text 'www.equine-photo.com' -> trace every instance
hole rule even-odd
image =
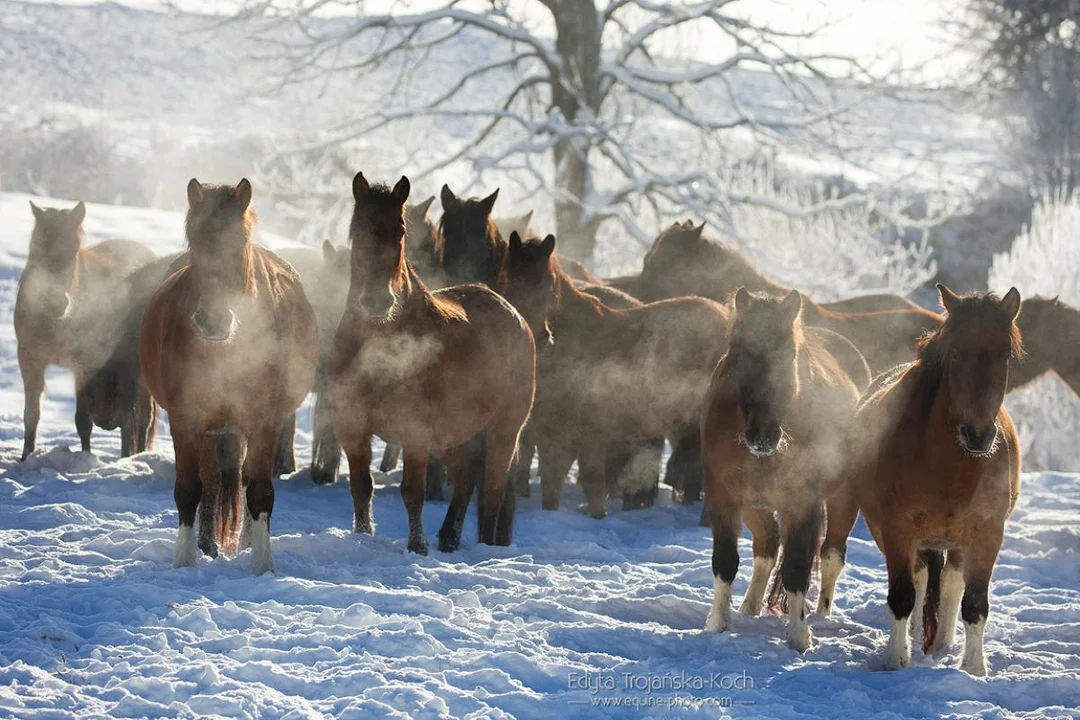
[[[1057,0],[0,0],[0,604],[0,720],[147,718],[277,720],[619,718],[1080,720],[1080,2]]]

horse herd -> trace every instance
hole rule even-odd
[[[409,206],[410,181],[381,186],[356,173],[348,247],[271,251],[251,242],[255,220],[250,183],[187,186],[186,252],[159,258],[138,243],[116,240],[82,247],[83,203],[69,210],[33,208],[35,223],[14,317],[25,397],[24,461],[34,450],[46,365],[72,369],[76,380],[76,426],[84,451],[89,451],[92,426],[121,430],[123,456],[151,446],[157,406],[167,410],[176,463],[175,499],[180,520],[174,565],[251,547],[254,572],[273,570],[269,536],[276,474],[293,471],[294,413],[310,391],[316,393],[311,477],[317,484],[335,481],[342,448],[348,460],[355,532],[374,533],[371,436],[386,439],[385,471],[403,457],[401,492],[409,522],[408,550],[429,551],[421,512],[426,499],[441,498],[444,475],[454,488],[437,544],[445,553],[459,548],[467,506],[478,484],[479,542],[510,544],[516,498],[529,493],[529,469],[537,453],[543,509],[557,510],[562,482],[576,459],[589,515],[603,518],[608,494],[621,493],[624,509],[647,507],[657,498],[663,442],[673,447],[664,478],[683,503],[704,498],[702,521],[712,527],[714,601],[705,626],[722,632],[731,624],[731,589],[739,563],[737,541],[744,521],[753,534],[753,572],[740,612],[786,607],[789,645],[801,652],[811,645],[805,605],[813,567],[820,557],[819,613],[830,613],[849,535],[860,509],[886,561],[891,629],[884,666],[904,667],[919,629],[925,653],[949,647],[959,611],[966,633],[962,667],[975,675],[987,672],[982,648],[990,578],[1018,492],[1020,456],[1016,432],[1002,404],[1005,393],[1052,369],[1080,393],[1080,312],[1052,298],[981,294],[958,296],[939,284],[944,316],[892,295],[870,295],[825,305],[771,281],[728,245],[704,236],[704,226],[677,222],[659,234],[637,275],[602,280],[556,253],[556,238],[532,236],[529,215],[498,221],[492,217],[497,197],[463,199],[443,186],[441,222],[430,220],[431,199]]]

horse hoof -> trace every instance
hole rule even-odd
[[[831,614],[832,603],[831,599],[823,597],[819,597],[816,613],[824,617],[829,617]]]
[[[984,658],[978,658],[970,661],[965,660],[965,661],[961,663],[960,668],[963,671],[974,677],[985,677],[987,673],[987,667]]]
[[[744,598],[744,599],[740,606],[739,611],[740,614],[750,616],[759,616],[762,608],[760,603],[755,604],[750,602],[749,599]]]
[[[600,511],[592,511],[588,512],[589,516],[593,519],[598,520],[604,519],[606,517],[606,513],[605,509]]]
[[[797,652],[804,653],[810,647],[811,641],[811,633],[808,625],[803,624],[798,627],[790,627],[788,633],[787,642],[790,647]]]
[[[273,573],[274,571],[274,564],[272,558],[268,555],[263,558],[257,558],[253,560],[252,567],[253,575],[258,576],[262,575],[268,572]]]
[[[730,628],[730,618],[725,617],[714,608],[709,613],[706,620],[705,630],[713,632],[724,632]]]
[[[332,484],[337,480],[337,475],[335,471],[329,470],[315,466],[312,466],[311,471],[311,478],[314,483],[318,485],[327,485]]]
[[[215,542],[201,542],[197,545],[204,554],[212,559],[217,558],[219,553],[217,545]]]
[[[370,520],[357,520],[354,525],[354,532],[360,534],[375,535],[375,530],[374,523]]]
[[[414,554],[425,556],[427,556],[429,551],[426,539],[411,539],[408,544],[408,551]]]
[[[907,667],[910,661],[910,654],[908,653],[893,651],[891,649],[886,652],[883,664],[883,668],[889,671],[898,670]]]

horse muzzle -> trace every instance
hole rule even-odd
[[[365,315],[374,320],[381,321],[387,319],[393,310],[397,302],[397,298],[391,293],[376,293],[378,294],[361,295],[357,301],[360,309]]]
[[[998,430],[995,424],[981,429],[969,424],[962,424],[957,427],[958,444],[967,454],[979,457],[987,457],[995,453],[998,437]]]
[[[207,312],[201,309],[196,309],[191,316],[192,323],[199,336],[204,340],[210,342],[227,342],[234,336],[238,322],[235,313],[229,310],[219,313]]]
[[[742,439],[751,455],[758,458],[769,457],[782,450],[784,443],[784,431],[778,423],[768,427],[762,428],[751,425],[746,426],[742,435]]]

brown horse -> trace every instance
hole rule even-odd
[[[122,457],[152,448],[155,431],[156,406],[143,380],[139,365],[139,341],[142,317],[153,293],[182,256],[174,254],[153,261],[134,270],[124,280],[123,289],[128,305],[117,346],[101,368],[92,374],[86,384],[84,391],[90,401],[91,415],[95,424],[105,429],[122,428]]]
[[[728,245],[708,239],[703,235],[704,225],[695,226],[687,220],[662,231],[645,257],[636,296],[645,301],[687,295],[696,295],[724,302],[741,286],[751,290],[777,295],[787,294],[789,289],[765,277],[744,257]],[[804,321],[807,325],[825,327],[848,337],[864,356],[872,372],[879,373],[914,358],[918,337],[939,327],[943,319],[937,314],[908,304],[900,297],[883,304],[894,305],[902,309],[852,312],[831,310],[804,297]],[[866,308],[883,307],[881,294],[864,301]],[[842,301],[841,307],[855,307],[855,301]]]
[[[24,387],[24,444],[21,459],[25,460],[35,448],[46,367],[55,364],[72,371],[75,377],[76,397],[75,422],[83,452],[89,452],[93,420],[93,399],[87,395],[86,384],[106,362],[119,342],[123,317],[128,308],[123,278],[134,268],[155,258],[154,254],[140,244],[123,240],[110,240],[86,248],[82,247],[85,205],[81,202],[70,210],[40,208],[31,201],[35,221],[26,265],[19,282],[14,313],[18,361]]]
[[[498,189],[485,198],[459,199],[451,190],[448,185],[444,185],[441,191],[443,214],[440,220],[439,231],[443,239],[443,244],[440,268],[450,283],[480,283],[494,287],[505,258],[507,246],[491,215],[499,193]]]
[[[975,676],[987,673],[983,649],[983,633],[989,609],[989,582],[1002,542],[1005,523],[1016,502],[1019,490],[1020,453],[1016,431],[1002,404],[1008,382],[1010,361],[1022,355],[1021,334],[1015,323],[1022,301],[1015,287],[1001,299],[989,294],[960,297],[938,284],[947,317],[941,328],[925,339],[914,362],[880,379],[861,402],[855,421],[857,498],[868,526],[886,561],[891,628],[884,664],[887,669],[901,668],[909,663],[908,620],[915,610],[911,632],[923,629],[923,652],[936,653],[951,646],[958,608],[964,621],[966,638],[962,668]],[[948,552],[944,570],[942,552]]]
[[[436,196],[432,196],[417,204],[409,204],[406,209],[406,246],[408,250],[408,257],[414,268],[429,285],[441,288],[445,283],[440,267],[443,250],[443,239],[438,227],[431,219],[430,210]]]
[[[555,239],[551,234],[542,241],[525,243],[513,235],[501,286],[506,297],[522,312],[539,340],[537,400],[530,428],[539,450],[543,508],[557,509],[561,484],[576,455],[590,516],[598,518],[605,516],[604,492],[607,449],[614,443],[666,436],[676,438],[693,431],[709,375],[725,349],[729,315],[722,306],[701,298],[681,298],[624,310],[613,310],[575,286],[554,257]]]
[[[295,411],[312,387],[318,351],[316,318],[293,267],[273,253],[250,242],[255,216],[251,205],[252,187],[246,178],[234,186],[203,185],[193,178],[186,187],[189,206],[185,222],[190,262],[172,273],[153,295],[142,321],[139,357],[144,378],[155,400],[168,412],[176,459],[175,499],[179,516],[179,535],[174,554],[175,566],[193,565],[196,560],[195,513],[200,510],[199,547],[212,558],[238,527],[243,509],[242,486],[246,486],[245,536],[253,550],[253,570],[257,574],[273,569],[269,530],[274,498],[273,467],[282,422]]]
[[[1010,368],[1009,391],[1023,386],[1050,370],[1055,372],[1080,397],[1080,310],[1057,299],[1036,295],[1023,301],[1023,312],[1016,321],[1022,335],[1026,352],[1022,357],[1015,360]]]
[[[328,375],[334,400],[336,429],[349,461],[355,532],[373,533],[370,437],[375,433],[404,447],[404,470],[401,489],[409,520],[409,551],[424,554],[428,545],[421,518],[429,454],[435,453],[447,467],[455,489],[438,541],[442,552],[458,548],[465,513],[476,479],[470,475],[467,448],[475,436],[485,433],[484,506],[480,519],[479,542],[506,545],[510,544],[515,493],[507,491],[507,475],[522,429],[530,413],[535,389],[535,346],[527,325],[508,303],[486,287],[466,284],[430,293],[406,259],[404,211],[410,184],[404,176],[392,190],[381,185],[371,186],[360,172],[353,179],[354,212],[351,227],[351,279],[346,309],[333,343]]]
[[[713,373],[701,416],[702,463],[705,469],[705,499],[712,527],[715,599],[705,626],[719,632],[730,627],[731,586],[739,564],[737,542],[743,519],[753,533],[753,575],[740,611],[754,616],[760,613],[768,579],[775,566],[781,541],[784,549],[779,575],[789,603],[788,645],[803,653],[811,641],[805,603],[824,504],[851,493],[843,478],[845,443],[859,392],[852,380],[812,332],[805,332],[801,318],[802,298],[796,290],[782,298],[753,294],[741,287],[736,294],[730,348]],[[819,611],[827,613],[840,567],[823,569],[823,591]],[[781,526],[774,520],[773,511],[781,512]]]

